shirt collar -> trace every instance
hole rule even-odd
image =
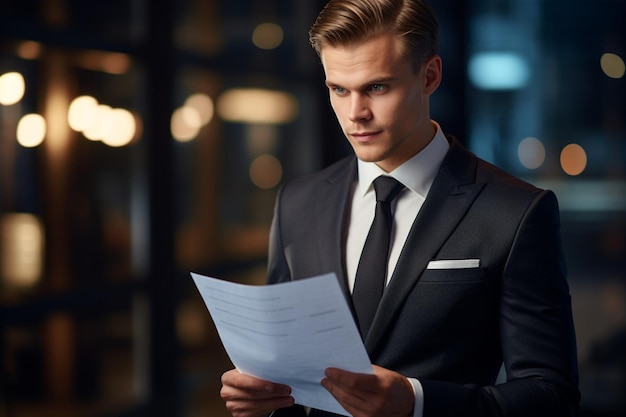
[[[450,146],[440,126],[437,122],[431,121],[437,130],[433,138],[425,148],[391,172],[387,173],[372,162],[365,162],[358,159],[358,177],[357,194],[363,196],[368,192],[373,189],[372,183],[379,175],[387,175],[392,177],[399,181],[407,188],[425,198],[432,184],[440,166]]]

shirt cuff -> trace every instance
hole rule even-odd
[[[423,417],[424,396],[422,384],[417,379],[413,378],[407,378],[411,384],[415,395],[415,399],[413,417]]]

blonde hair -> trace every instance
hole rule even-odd
[[[423,62],[438,53],[439,41],[439,25],[433,10],[425,0],[330,0],[318,16],[309,33],[309,42],[319,55],[324,46],[339,46],[365,40],[382,33],[390,33],[402,40],[406,57],[410,59],[416,71],[420,69]]]

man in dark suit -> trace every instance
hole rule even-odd
[[[357,374],[338,369],[328,369],[322,384],[352,416],[576,416],[580,412],[576,352],[571,306],[560,241],[558,205],[554,194],[520,181],[473,155],[430,118],[429,99],[442,79],[442,62],[437,54],[438,24],[430,7],[421,0],[331,0],[318,17],[309,36],[323,64],[332,107],[357,157],[346,158],[318,173],[286,185],[278,195],[271,236],[268,275],[270,283],[300,279],[335,271],[359,326],[375,372],[371,375]],[[231,371],[223,374],[221,395],[233,416],[321,416],[330,414],[295,406],[288,387]],[[380,176],[393,178],[393,195],[386,204],[393,216],[388,242],[369,253],[370,224],[377,224]],[[383,258],[385,272],[375,274],[382,278],[380,302],[371,297],[368,271],[379,267],[363,266],[374,258]],[[502,363],[507,377],[501,384],[495,385]]]

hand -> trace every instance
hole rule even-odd
[[[407,417],[412,416],[415,399],[412,386],[408,379],[398,373],[373,365],[374,374],[360,374],[334,368],[328,368],[325,373],[326,377],[320,382],[353,417]]]
[[[290,387],[282,384],[278,384],[256,378],[248,375],[242,374],[237,370],[233,369],[223,374],[221,379],[222,387],[220,394],[221,398],[225,401],[227,410],[235,417],[256,417],[267,416],[273,411],[279,408],[289,407],[294,404],[294,399],[290,396],[291,392]]]

